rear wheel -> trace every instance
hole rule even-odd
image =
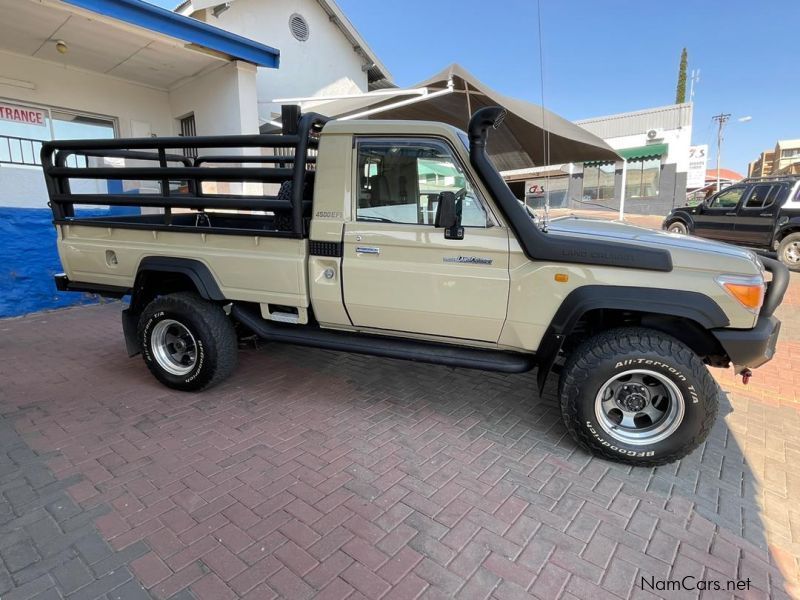
[[[718,408],[718,387],[701,360],[685,345],[671,336],[652,330],[640,328],[622,328],[603,333],[587,340],[575,350],[566,363],[560,386],[562,417],[569,432],[580,445],[598,455],[617,461],[640,466],[654,466],[673,462],[687,455],[706,439],[714,422]]]
[[[160,382],[171,388],[188,391],[196,391],[219,383],[232,373],[237,363],[237,340],[233,324],[220,306],[204,300],[192,293],[182,292],[158,297],[145,308],[139,320],[138,333],[145,362],[152,373]]]
[[[683,222],[679,221],[675,221],[668,226],[667,230],[672,233],[684,234],[684,235],[688,234],[688,228]]]
[[[781,240],[778,249],[778,257],[791,271],[800,271],[800,233],[791,233]]]

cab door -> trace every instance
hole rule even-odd
[[[693,217],[695,234],[702,237],[726,241],[735,241],[735,227],[738,207],[741,200],[747,190],[747,186],[732,186],[717,193],[702,205],[698,207],[697,213]]]
[[[451,147],[443,140],[424,138],[381,139],[363,138],[357,140],[354,220],[345,225],[342,277],[345,307],[353,325],[362,328],[497,343],[505,320],[509,290],[509,231],[497,222],[471,182]],[[461,223],[464,229],[463,239],[446,239],[444,231],[433,226],[439,195],[443,191],[461,192]]]
[[[756,184],[740,206],[736,223],[735,236],[738,243],[759,247],[769,247],[773,238],[778,211],[787,194],[787,186],[783,184]]]

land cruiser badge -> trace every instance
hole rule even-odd
[[[444,257],[442,262],[451,263],[481,264],[490,265],[494,262],[492,259],[483,257],[465,256],[458,256],[456,257]]]

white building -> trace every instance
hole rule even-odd
[[[0,0],[0,220],[4,233],[0,238],[0,254],[5,258],[0,274],[0,317],[73,302],[75,296],[59,296],[52,284],[52,274],[58,266],[47,193],[39,164],[40,142],[51,139],[167,136],[184,133],[213,134],[259,133],[256,69],[276,69],[280,60],[278,50],[146,3],[109,0]],[[101,185],[83,182],[79,185]]]
[[[603,139],[625,159],[625,213],[665,214],[676,205],[683,204],[686,198],[687,174],[690,168],[690,159],[692,128],[692,104],[686,103],[581,120],[575,122]],[[622,195],[623,161],[561,165],[503,173],[517,194],[534,206],[544,203],[545,195],[549,195],[550,206],[556,208],[618,210]],[[704,174],[705,166],[704,161],[700,168]]]
[[[389,72],[342,11],[333,0],[188,0],[176,8],[176,12],[187,15],[247,38],[278,47],[281,52],[280,70],[258,69],[257,90],[261,122],[266,123],[280,115],[280,103],[273,100],[315,96],[336,96],[344,94],[358,94],[380,88],[393,86]]]

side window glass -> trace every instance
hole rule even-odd
[[[356,220],[408,224],[433,225],[440,192],[450,191],[462,196],[462,225],[469,227],[487,227],[487,213],[460,165],[446,145],[438,142],[393,140],[389,141],[371,141],[361,141],[358,145],[358,201],[356,211]]]
[[[737,187],[735,188],[731,188],[720,193],[713,198],[709,204],[709,208],[720,208],[718,209],[727,208],[735,208],[738,204],[745,190],[743,187]]]
[[[750,209],[759,209],[767,205],[771,200],[771,193],[774,187],[770,185],[755,185],[745,204],[745,208]]]
[[[789,195],[790,191],[790,187],[786,185],[776,185],[773,189],[771,196],[768,200],[767,206],[771,206],[773,204],[777,204],[779,207],[783,205]]]

